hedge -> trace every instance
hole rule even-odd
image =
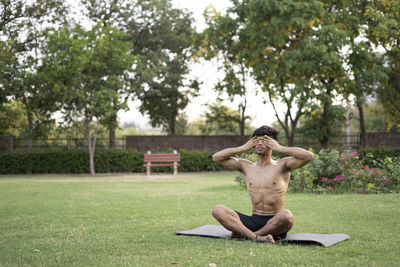
[[[0,154],[0,174],[30,174],[59,173],[63,174],[68,173],[76,174],[77,173],[89,173],[89,156],[87,151],[77,150],[53,150],[55,151],[31,152],[17,152]],[[136,172],[145,172],[143,165],[143,153],[133,150],[111,150],[95,151],[95,169],[97,173]],[[207,151],[203,151],[185,150],[183,149],[179,151],[181,154],[181,162],[178,171],[183,172],[218,171],[226,169],[212,162],[211,156],[215,152]],[[379,149],[365,148],[359,151],[361,159],[366,157],[372,155],[374,159],[383,159],[387,156],[392,157],[400,156],[400,148],[381,148]],[[151,169],[154,172],[172,172],[172,167],[159,167]],[[279,157],[283,155],[275,155]]]
[[[32,152],[17,152],[0,154],[0,174],[33,174],[56,173],[64,174],[69,173],[77,174],[78,173],[89,173],[89,156],[87,151],[77,150],[56,150],[54,151]],[[110,150],[101,151],[95,152],[95,169],[97,173],[132,172],[145,172],[143,157],[143,153],[133,150]],[[224,169],[212,161],[211,157],[214,152],[206,151],[197,151],[181,150],[181,164],[178,170],[182,172],[216,171]],[[154,172],[172,172],[172,167],[159,167],[151,169]]]

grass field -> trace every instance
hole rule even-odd
[[[319,233],[346,233],[352,238],[328,248],[317,246],[264,244],[246,241],[235,241],[173,235],[176,231],[192,229],[204,224],[218,224],[211,216],[211,210],[215,204],[223,204],[246,213],[251,212],[251,205],[246,192],[240,189],[233,181],[235,174],[231,172],[181,174],[176,177],[159,175],[149,179],[141,175],[99,175],[95,177],[58,175],[40,176],[0,176],[0,266],[7,266],[208,266],[211,262],[219,266],[400,266],[400,194],[374,195],[357,195],[353,194],[335,195],[287,194],[285,207],[291,210],[295,217],[295,223],[292,233],[306,232]]]

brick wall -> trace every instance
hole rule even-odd
[[[142,152],[150,151],[159,152],[163,152],[170,148],[178,150],[180,149],[199,150],[206,150],[215,151],[223,149],[229,147],[233,147],[238,146],[244,144],[248,139],[249,141],[250,136],[240,137],[242,136],[126,136],[126,149],[135,149]]]
[[[368,147],[375,147],[373,148],[382,147],[400,147],[400,133],[367,133],[366,136],[366,143]]]

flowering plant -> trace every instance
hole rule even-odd
[[[243,175],[239,175],[235,177],[234,181],[237,183],[238,183],[239,187],[246,189],[247,189],[246,183],[244,178]]]
[[[372,168],[366,165],[363,165],[359,157],[361,155],[357,152],[342,152],[338,158],[338,166],[341,172],[341,173],[334,178],[322,177],[320,182],[323,188],[327,192],[336,192],[334,193],[343,192],[370,193],[387,193],[392,191],[393,187],[393,182],[390,173],[384,169]]]

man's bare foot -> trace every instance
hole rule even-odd
[[[237,233],[233,232],[231,234],[231,238],[234,239],[245,239],[247,238]]]
[[[256,234],[256,236],[255,241],[264,242],[275,243],[275,241],[272,235],[270,234],[269,234],[265,236],[263,236]]]

